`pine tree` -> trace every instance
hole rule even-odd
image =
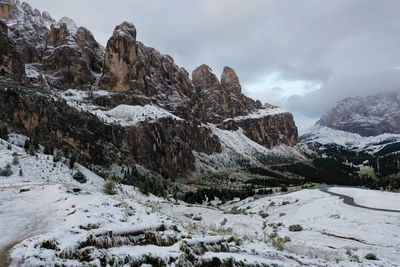
[[[18,155],[15,154],[13,158],[13,163],[12,161],[13,165],[18,165],[19,164],[19,160]]]
[[[70,158],[69,163],[69,167],[71,170],[74,166],[77,160],[77,157],[75,153],[74,152]]]

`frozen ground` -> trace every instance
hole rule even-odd
[[[362,209],[344,204],[341,199],[316,189],[240,201],[234,201],[221,205],[216,201],[202,205],[194,205],[143,195],[134,188],[120,185],[116,196],[102,194],[103,179],[78,164],[72,171],[64,162],[53,163],[53,157],[38,153],[35,157],[16,146],[8,147],[8,142],[0,141],[0,169],[10,163],[14,174],[9,177],[0,177],[0,235],[1,267],[5,264],[4,251],[11,247],[12,266],[105,266],[124,266],[156,262],[171,266],[194,266],[207,263],[211,266],[219,261],[226,264],[230,259],[245,265],[310,266],[400,266],[400,214]],[[357,204],[374,207],[393,209],[400,200],[400,194],[341,187],[328,190],[353,197]],[[79,168],[89,179],[84,185],[73,180],[72,176]],[[296,232],[289,231],[289,226],[300,224],[303,230]],[[367,253],[374,253],[379,260],[374,261],[363,258]],[[21,136],[13,136],[12,141],[20,144]],[[19,163],[12,165],[16,153]],[[18,175],[21,168],[23,175]]]
[[[375,154],[384,148],[385,146],[399,142],[400,138],[400,134],[384,134],[376,136],[366,137],[361,136],[357,134],[352,133],[333,129],[325,126],[315,125],[309,129],[303,134],[302,138],[305,143],[317,143],[321,145],[325,145],[336,144],[357,152],[363,151],[371,154]]]

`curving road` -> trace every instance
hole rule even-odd
[[[360,205],[356,203],[355,204],[354,198],[349,196],[332,192],[331,193],[328,189],[330,188],[321,188],[323,189],[318,189],[322,192],[327,193],[331,195],[336,196],[343,200],[344,203],[351,206],[365,209],[377,211],[389,212],[400,213],[400,210],[396,210],[386,209],[376,208]]]

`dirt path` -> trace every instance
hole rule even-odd
[[[344,203],[351,206],[365,209],[377,211],[391,212],[400,213],[400,210],[396,210],[386,209],[376,208],[360,205],[356,204],[353,197],[352,197],[345,195],[332,192],[329,191],[329,188],[323,188],[319,190],[322,192],[327,193],[331,195],[336,196],[343,200]]]

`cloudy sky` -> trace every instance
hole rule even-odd
[[[173,56],[177,64],[186,68],[190,72],[198,65],[206,63],[219,75],[224,65],[232,66],[239,75],[246,95],[267,102],[281,106],[294,113],[298,125],[301,131],[313,124],[321,115],[337,101],[349,96],[365,95],[386,91],[400,90],[400,0],[333,0],[329,1],[311,0],[143,0],[57,0],[26,0],[33,6],[41,10],[48,10],[56,20],[64,16],[72,17],[79,25],[85,26],[91,30],[99,42],[105,45],[115,26],[125,20],[135,23],[138,31],[138,39],[162,52]]]

